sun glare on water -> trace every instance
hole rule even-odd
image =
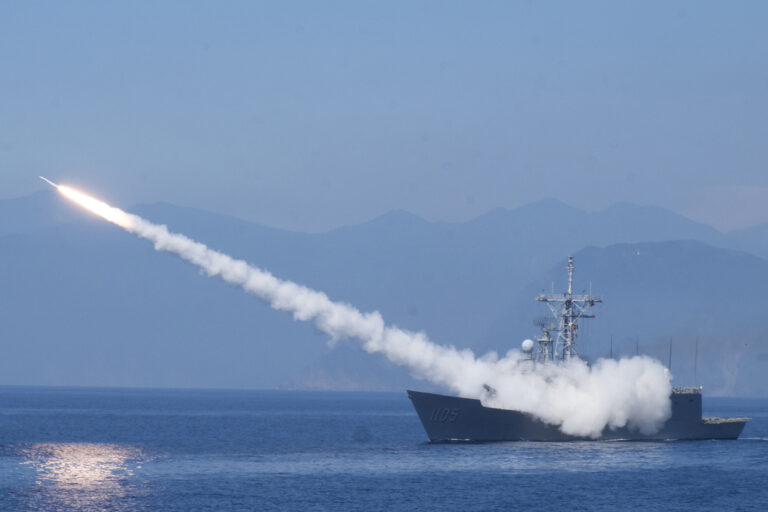
[[[30,501],[24,509],[54,511],[137,510],[135,503],[131,503],[131,495],[135,493],[134,471],[140,469],[146,458],[141,450],[130,446],[102,443],[68,443],[37,443],[22,449],[20,454],[24,460],[20,464],[33,470],[36,474],[34,490],[29,494]]]
[[[63,185],[58,185],[57,188],[61,194],[88,210],[115,224],[125,228],[130,226],[131,222],[130,216],[120,209],[111,206],[106,203],[92,197],[71,187]]]

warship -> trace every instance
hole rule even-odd
[[[673,388],[670,398],[671,415],[656,433],[645,434],[628,426],[620,428],[605,428],[597,439],[569,435],[562,432],[559,425],[546,423],[526,412],[484,406],[482,400],[408,390],[408,394],[431,442],[554,441],[603,440],[680,440],[737,439],[749,418],[702,417],[702,387],[697,387]],[[538,345],[534,354],[534,344],[532,340],[523,341],[522,349],[533,364],[559,364],[578,356],[576,344],[579,323],[584,319],[593,318],[592,307],[602,302],[602,298],[593,294],[573,294],[573,256],[568,259],[568,287],[565,293],[540,294],[535,298],[548,306],[554,321],[537,321],[542,333],[537,339]],[[492,394],[496,391],[485,385],[485,391]]]

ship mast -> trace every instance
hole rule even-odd
[[[542,336],[537,339],[539,345],[535,359],[540,362],[547,362],[551,360],[567,361],[574,357],[579,357],[576,347],[579,321],[584,318],[594,318],[594,314],[589,310],[597,303],[603,302],[601,297],[592,295],[591,290],[589,294],[573,294],[573,255],[568,258],[568,285],[567,292],[559,294],[541,294],[536,297],[537,301],[546,303],[554,318],[554,323],[541,325]],[[555,339],[551,335],[552,331],[556,333]]]

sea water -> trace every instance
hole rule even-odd
[[[0,387],[0,511],[82,511],[409,510],[768,510],[768,400],[704,397],[705,415],[752,417],[739,441],[430,444],[405,393],[261,391],[164,390]]]

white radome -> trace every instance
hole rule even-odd
[[[522,348],[523,352],[527,353],[531,353],[534,347],[534,343],[532,339],[527,339],[522,342]]]

